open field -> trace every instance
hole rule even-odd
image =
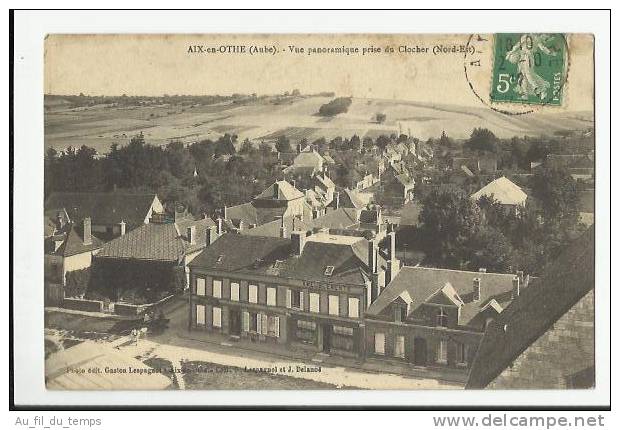
[[[161,146],[174,139],[188,143],[207,139],[216,139],[225,133],[238,134],[240,143],[247,138],[255,142],[272,141],[283,134],[295,141],[305,138],[311,141],[318,138],[350,137],[354,134],[375,138],[379,135],[402,132],[423,139],[439,136],[444,129],[453,138],[467,138],[474,127],[487,127],[500,137],[511,137],[515,135],[530,135],[551,134],[555,131],[582,129],[593,125],[591,113],[578,112],[545,114],[535,113],[518,116],[503,115],[484,107],[469,107],[446,105],[436,105],[406,101],[354,98],[348,112],[331,118],[316,115],[320,106],[330,101],[331,97],[307,96],[294,97],[287,103],[279,103],[271,97],[234,103],[230,101],[208,105],[201,104],[185,105],[164,104],[126,107],[103,105],[75,108],[63,102],[62,96],[47,96],[45,100],[45,148],[63,149],[70,146],[88,145],[101,153],[107,152],[111,144],[125,145],[130,137],[142,131],[147,142]],[[387,115],[386,121],[380,124],[373,120],[378,111]]]

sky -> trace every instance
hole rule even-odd
[[[480,102],[471,91],[464,72],[464,53],[432,53],[435,46],[453,47],[466,44],[469,35],[204,35],[48,35],[45,42],[45,94],[132,95],[150,95],[177,94],[192,95],[245,93],[276,94],[298,89],[304,94],[333,91],[340,95],[437,103],[480,106]],[[587,35],[569,35],[569,69],[562,111],[591,111],[593,107],[593,39]],[[482,53],[483,67],[474,86],[479,85],[483,94],[487,94],[492,60],[492,48]],[[329,54],[308,54],[308,47],[340,47],[359,48],[360,53],[351,55]],[[197,45],[218,50],[222,46],[246,46],[246,53],[189,53],[190,47]],[[249,54],[248,46],[277,47],[277,54]],[[390,45],[396,52],[361,54],[364,47],[385,50]],[[400,46],[426,48],[427,52],[398,52]],[[304,49],[304,53],[290,52],[289,45]]]

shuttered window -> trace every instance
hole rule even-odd
[[[213,315],[212,319],[213,321],[213,326],[217,328],[220,328],[222,324],[221,313],[221,308],[217,307],[213,307]]]
[[[438,348],[437,353],[437,362],[443,364],[447,363],[447,350],[448,345],[447,340],[440,340],[437,347]]]
[[[311,293],[309,294],[310,306],[310,312],[319,313],[320,309],[320,298],[318,293]]]
[[[196,324],[199,325],[205,325],[205,306],[203,305],[197,305],[196,308]]]
[[[386,354],[385,353],[385,334],[383,333],[375,333],[374,339],[375,341],[375,354],[382,355]]]
[[[252,303],[257,303],[258,301],[258,287],[255,285],[249,285],[249,302]]]
[[[234,282],[230,284],[231,296],[231,301],[239,301],[239,294],[240,288],[238,283],[234,283]]]
[[[248,332],[250,328],[249,329],[250,317],[249,312],[245,311],[243,312],[242,313],[242,329],[244,332]]]
[[[395,343],[394,356],[397,358],[404,358],[405,356],[405,340],[404,336],[400,335],[397,335],[395,339]]]
[[[359,318],[359,299],[354,297],[350,297],[348,300],[348,316],[351,318]]]
[[[222,281],[220,280],[215,280],[214,278],[213,283],[213,297],[217,298],[221,298],[222,296]]]
[[[204,278],[197,277],[199,278],[196,278],[196,294],[202,296],[204,296],[206,293],[205,280]]]
[[[276,301],[277,291],[275,287],[268,287],[267,290],[267,305],[270,306],[276,306]]]
[[[340,315],[339,314],[339,296],[335,295],[329,295],[328,298],[328,311],[329,315],[336,316]]]

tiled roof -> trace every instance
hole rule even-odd
[[[372,303],[367,312],[368,315],[380,315],[402,292],[407,291],[413,300],[413,307],[416,308],[435,293],[442,290],[448,284],[464,303],[461,309],[461,317],[460,324],[467,325],[493,297],[499,302],[505,302],[509,300],[512,289],[512,280],[515,276],[511,274],[485,273],[433,268],[404,266],[388,286],[384,289],[376,300]],[[481,278],[481,296],[479,301],[473,302],[473,278]]]
[[[294,255],[290,239],[256,236],[228,233],[221,237],[193,260],[188,266],[192,267],[236,273],[272,275],[285,278],[346,283],[359,285],[364,284],[367,278],[364,273],[367,264],[360,259],[360,254],[356,248],[362,246],[367,243],[364,239],[348,238],[346,243],[330,243],[308,239],[300,256]],[[334,266],[334,270],[330,277],[325,273],[326,266]],[[274,267],[275,260],[279,261],[278,266]],[[360,245],[353,244],[360,241]]]
[[[524,351],[534,342],[547,331],[580,300],[589,292],[594,289],[594,249],[595,243],[594,228],[590,227],[583,235],[568,246],[544,271],[542,277],[537,279],[504,310],[497,319],[488,326],[471,369],[467,388],[484,388],[492,381]],[[587,341],[576,348],[593,348]]]
[[[92,225],[108,225],[117,224],[123,221],[130,225],[138,225],[143,223],[156,196],[155,194],[122,193],[115,192],[109,193],[103,193],[53,192],[45,202],[45,210],[64,208],[73,222],[80,222],[86,217],[91,217]]]
[[[226,208],[226,218],[230,220],[242,221],[248,226],[252,224],[258,224],[258,217],[256,209],[251,202],[231,207]]]
[[[189,263],[191,268],[204,268],[231,272],[254,273],[267,273],[273,265],[276,260],[285,260],[291,255],[292,249],[290,239],[244,235],[232,233],[226,233],[217,240]]]
[[[345,208],[341,207],[341,208],[328,212],[323,216],[317,218],[312,221],[312,226],[319,228],[327,228],[342,229],[354,226],[358,224],[357,215],[357,210],[353,208]]]
[[[527,194],[522,189],[504,176],[494,180],[472,195],[471,198],[477,200],[484,196],[492,197],[501,204],[510,205],[519,205],[523,204],[527,198]]]
[[[206,245],[206,229],[214,223],[210,220],[203,219],[196,221],[183,221],[178,224],[173,222],[144,224],[137,228],[105,244],[96,257],[100,258],[132,259],[177,262],[187,254],[198,251]],[[189,244],[186,228],[194,224],[196,236],[195,244]]]

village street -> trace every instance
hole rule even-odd
[[[324,354],[287,356],[285,347],[280,349],[274,344],[269,350],[259,351],[248,347],[242,343],[235,344],[233,340],[223,336],[188,331],[186,302],[184,298],[178,298],[165,306],[165,316],[170,319],[169,327],[161,334],[148,333],[140,338],[137,345],[131,335],[119,336],[112,335],[102,337],[100,341],[108,343],[130,357],[145,361],[152,360],[168,362],[175,370],[176,388],[186,389],[183,363],[209,363],[210,368],[239,368],[234,377],[239,378],[233,385],[244,389],[244,378],[251,384],[251,376],[258,373],[264,378],[277,378],[271,375],[279,375],[299,379],[300,388],[321,388],[321,384],[330,384],[323,386],[366,389],[461,389],[461,384],[423,377],[405,376],[397,373],[401,369],[395,368],[391,369],[383,363],[374,368],[368,363],[363,369],[361,363]],[[103,330],[109,330],[109,323],[102,318],[83,316],[67,313],[66,318],[81,318],[80,324],[84,325],[83,319],[88,319],[91,324],[103,326]],[[49,339],[53,339],[52,330],[47,330]],[[228,385],[216,388],[227,389]],[[191,388],[202,388],[195,384]],[[57,338],[54,343],[60,343]],[[80,338],[79,334],[73,336]]]

